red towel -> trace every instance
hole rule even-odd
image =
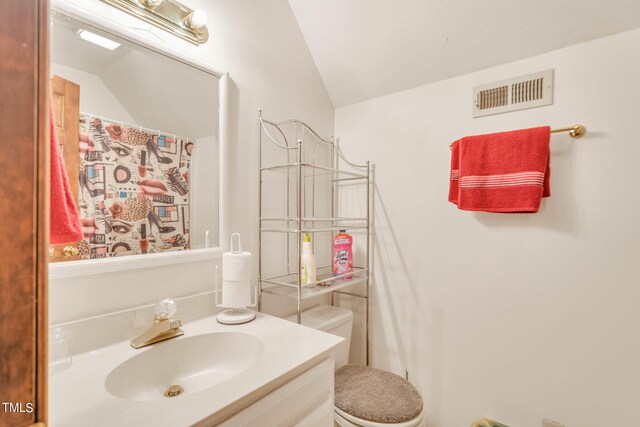
[[[50,107],[50,157],[50,244],[59,244],[83,240],[83,235],[80,220],[79,213],[72,195],[64,163],[61,154],[56,130],[54,121],[53,106],[51,102]]]
[[[542,198],[550,196],[549,178],[550,174],[549,164],[550,152],[549,146],[550,134],[550,127],[540,127],[500,133],[466,137],[454,142],[452,148],[449,200],[463,210],[495,212],[537,212]]]

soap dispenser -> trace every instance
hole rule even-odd
[[[307,286],[313,284],[317,281],[316,268],[316,261],[315,257],[313,253],[312,243],[309,234],[305,232],[305,236],[302,244],[301,267],[301,276],[300,282],[302,286]]]

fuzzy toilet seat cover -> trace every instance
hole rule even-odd
[[[346,413],[358,418],[379,423],[401,423],[409,421],[419,416],[423,407],[423,402],[420,395],[413,385],[403,378],[395,374],[379,369],[363,366],[349,364],[338,369],[335,374],[335,406]]]

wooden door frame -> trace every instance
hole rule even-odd
[[[0,214],[3,218],[4,237],[0,244],[0,401],[20,405],[24,411],[7,410],[4,405],[0,406],[0,425],[45,425],[47,421],[47,339],[48,335],[47,284],[49,194],[49,0],[3,0],[3,12],[0,16],[0,40],[3,56],[0,60],[0,142],[5,150],[0,156],[0,164],[5,180],[0,188]],[[28,411],[27,403],[31,403],[33,411]]]
[[[49,0],[35,0],[37,4],[38,21],[37,25],[38,41],[38,139],[36,143],[38,155],[37,176],[37,219],[38,229],[36,247],[36,326],[36,409],[34,423],[41,423],[41,427],[47,424],[48,417],[48,332],[49,327],[48,314],[48,284],[49,212],[50,203],[49,188],[50,174],[49,170],[50,156],[50,43],[49,18],[50,9]]]

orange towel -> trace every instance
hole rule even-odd
[[[51,102],[50,107],[50,164],[50,244],[60,244],[82,240],[83,236],[79,214],[78,210],[72,195],[64,163],[61,154],[56,130],[54,121],[53,106]]]
[[[452,143],[449,201],[457,205],[459,209],[464,210],[511,213],[526,212],[534,213],[538,211],[542,197],[550,197],[549,179],[550,175],[549,162],[550,152],[549,148],[550,132],[549,126],[492,134],[466,137]]]

